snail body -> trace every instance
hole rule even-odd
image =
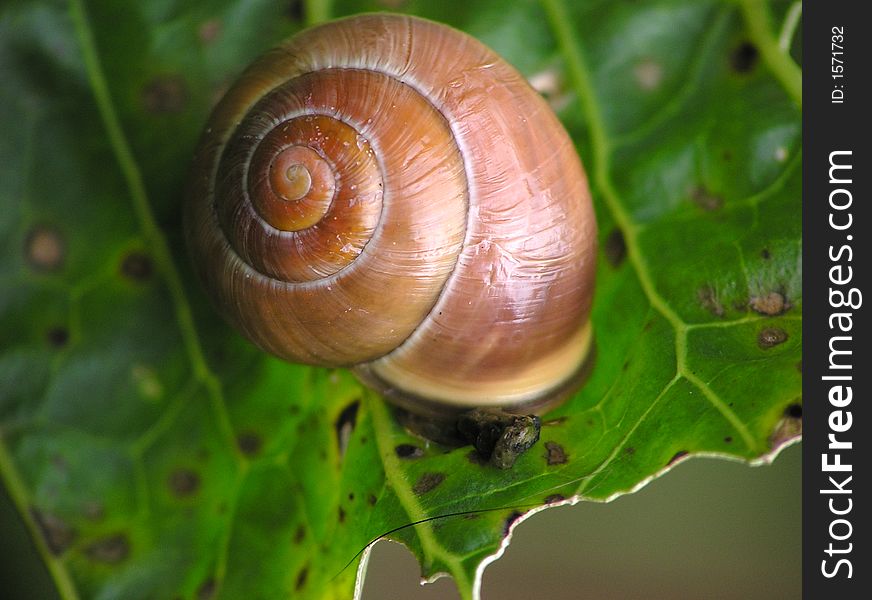
[[[288,361],[327,366],[354,366],[361,378],[407,406],[518,406],[552,396],[577,374],[591,346],[589,315],[593,287],[596,229],[586,178],[571,141],[545,102],[512,67],[477,40],[451,28],[418,18],[378,14],[349,18],[307,30],[255,61],[231,88],[213,112],[196,153],[186,205],[186,231],[195,266],[208,291],[229,321],[258,346]]]

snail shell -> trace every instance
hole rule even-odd
[[[330,366],[357,366],[357,373],[392,398],[455,407],[522,405],[552,396],[577,374],[591,346],[589,315],[593,285],[596,227],[585,175],[570,138],[544,101],[509,64],[474,38],[448,27],[418,18],[380,14],[349,18],[307,30],[259,58],[232,87],[213,112],[196,154],[186,210],[187,237],[198,273],[223,313],[244,335],[265,350],[291,362]]]

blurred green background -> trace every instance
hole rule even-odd
[[[795,445],[784,451],[771,466],[749,467],[742,463],[696,458],[685,462],[639,491],[606,504],[586,503],[544,510],[518,526],[505,556],[485,569],[482,599],[486,600],[524,600],[535,598],[554,600],[614,599],[715,599],[773,600],[801,598],[801,446]],[[0,500],[0,583],[0,598],[7,600],[53,600],[57,596],[5,492]],[[451,581],[445,578],[424,587],[419,586],[419,567],[411,554],[398,544],[382,541],[373,549],[363,600],[453,600],[459,597]]]

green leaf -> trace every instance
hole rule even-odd
[[[0,11],[0,295],[0,476],[31,532],[62,598],[349,598],[371,542],[384,535],[404,543],[419,557],[426,578],[444,572],[454,576],[463,598],[476,597],[482,570],[519,519],[548,504],[607,499],[637,489],[690,454],[713,455],[765,462],[801,433],[800,71],[776,41],[789,4],[662,0],[644,3],[584,2],[407,2],[400,9],[449,23],[481,38],[541,85],[576,142],[589,174],[597,208],[602,246],[593,318],[598,349],[587,386],[543,420],[542,440],[505,472],[480,464],[466,448],[449,450],[410,435],[397,424],[389,407],[344,372],[287,365],[260,353],[219,321],[191,277],[181,234],[179,205],[192,149],[210,107],[245,63],[319,14],[330,13],[330,3],[224,2],[7,2]],[[334,17],[384,5],[336,1]]]

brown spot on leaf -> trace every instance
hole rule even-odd
[[[564,501],[565,497],[560,494],[553,494],[546,497],[544,501],[547,504],[552,504]]]
[[[306,536],[306,531],[304,525],[299,525],[296,530],[292,541],[296,544],[302,543]]]
[[[203,44],[208,44],[214,41],[218,37],[221,32],[222,26],[220,20],[216,19],[211,19],[202,23],[198,29],[198,37]]]
[[[552,441],[550,441],[545,443],[546,452],[544,456],[548,465],[551,466],[564,464],[569,460],[562,446]]]
[[[697,186],[691,190],[690,198],[700,208],[708,212],[716,211],[722,208],[724,204],[723,198],[714,194],[701,186]]]
[[[151,257],[146,254],[139,251],[133,251],[124,256],[120,265],[120,273],[126,278],[133,281],[141,283],[147,281],[152,277],[154,270],[153,263]]]
[[[197,600],[210,600],[216,596],[217,588],[217,580],[213,577],[209,577],[198,588],[196,596]]]
[[[69,340],[69,330],[63,326],[53,326],[46,333],[46,339],[51,348],[60,349],[66,346]]]
[[[31,507],[30,512],[37,526],[48,549],[53,555],[58,556],[68,549],[76,537],[76,531],[62,519],[50,513],[41,511],[34,507]]]
[[[713,315],[719,317],[724,316],[725,310],[723,305],[718,298],[717,293],[712,285],[706,284],[697,290],[697,299],[702,307]]]
[[[95,522],[103,519],[105,515],[105,507],[101,502],[95,501],[88,501],[83,506],[83,511],[84,515],[87,519]]]
[[[624,449],[624,453],[629,456],[632,456],[636,451],[635,447],[629,446]]]
[[[301,591],[304,587],[306,583],[308,576],[308,564],[302,568],[298,574],[296,579],[295,586],[296,591]]]
[[[156,77],[146,84],[141,93],[141,100],[145,111],[153,115],[170,114],[177,114],[184,110],[188,102],[188,93],[187,86],[182,76],[175,74],[169,74]]]
[[[341,507],[339,507],[338,512],[338,522],[340,523],[344,523],[345,521],[346,515],[345,510]]]
[[[652,91],[659,87],[663,77],[663,67],[659,62],[649,58],[645,58],[633,66],[633,74],[636,81],[640,88],[645,91]]]
[[[398,457],[402,459],[415,459],[423,457],[424,455],[423,449],[415,445],[409,444],[400,444],[395,447],[395,452]]]
[[[778,327],[768,327],[763,329],[759,332],[757,341],[760,348],[766,350],[781,344],[787,340],[789,336],[786,331]]]
[[[367,501],[370,506],[374,506],[377,502],[377,497],[373,494],[369,494],[367,498]]]
[[[429,472],[422,474],[412,488],[413,492],[417,495],[421,495],[434,489],[444,481],[447,476],[443,473]]]
[[[770,249],[764,248],[761,252],[761,258],[765,260],[769,260],[771,258],[771,254],[769,250]]]
[[[39,225],[32,228],[25,238],[25,246],[24,251],[26,260],[30,267],[39,272],[53,272],[58,270],[63,266],[66,254],[66,244],[60,232],[52,226]]]
[[[785,408],[784,412],[784,416],[789,418],[800,419],[802,418],[803,412],[802,404],[797,402],[789,405]]]
[[[610,265],[615,268],[619,267],[626,258],[626,243],[622,231],[616,226],[608,235],[605,241],[604,248],[605,257]]]
[[[731,443],[733,440],[732,436],[727,436],[725,437],[724,438],[724,442],[727,443]]]
[[[732,52],[730,56],[730,66],[733,71],[744,74],[750,72],[756,65],[759,58],[759,53],[756,47],[751,43],[747,41],[742,41]]]
[[[186,468],[176,468],[170,475],[168,481],[168,485],[174,496],[181,498],[188,497],[196,493],[200,486],[200,478],[197,472]]]
[[[783,294],[774,291],[764,295],[752,297],[749,303],[750,308],[759,314],[770,316],[777,316],[787,311],[791,306]]]
[[[122,533],[116,533],[96,541],[92,543],[85,548],[85,553],[92,561],[110,564],[118,564],[127,558],[130,553],[130,544],[126,535]]]
[[[237,436],[236,442],[239,449],[242,454],[248,457],[252,457],[256,455],[260,452],[262,445],[262,438],[257,433],[249,431],[241,433]]]
[[[682,459],[688,456],[689,452],[682,450],[675,453],[670,459],[667,464],[668,467],[673,465]]]

